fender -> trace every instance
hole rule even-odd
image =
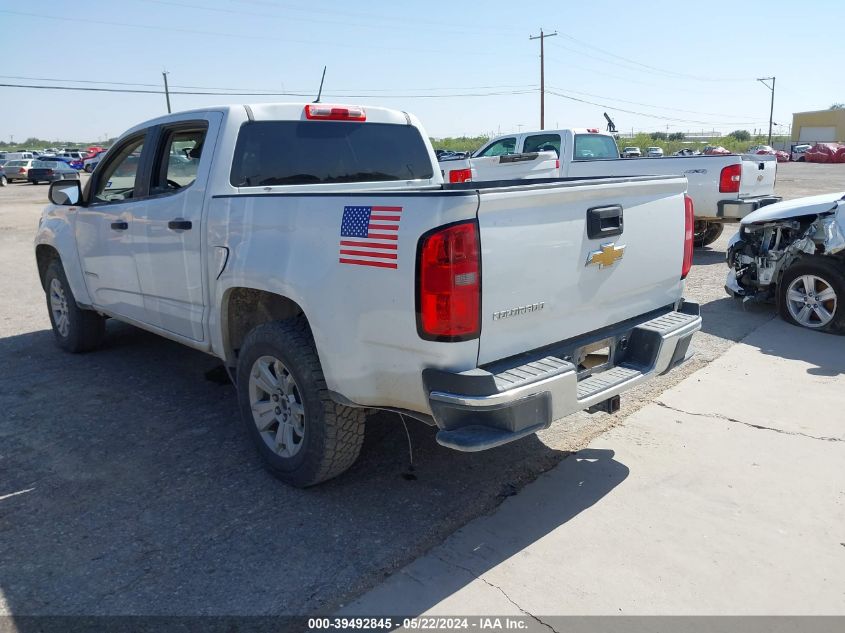
[[[42,213],[34,241],[34,247],[45,245],[50,246],[58,252],[66,276],[72,292],[77,303],[81,307],[90,307],[93,303],[88,292],[78,255],[75,236],[75,218],[78,207],[72,206],[65,206],[49,205]]]

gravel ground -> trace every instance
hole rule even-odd
[[[729,346],[775,315],[768,306],[746,310],[724,295],[724,249],[732,230],[711,247],[697,252],[686,295],[703,304],[704,331],[694,339],[695,358],[683,368],[625,395],[620,414],[575,415],[535,437],[482,453],[462,454],[437,446],[432,429],[416,422],[408,424],[416,468],[409,470],[408,442],[398,417],[382,414],[369,419],[363,452],[357,464],[342,477],[306,492],[288,488],[265,474],[239,425],[234,390],[205,376],[217,363],[210,357],[120,323],[110,323],[105,348],[87,355],[67,355],[54,346],[30,244],[46,194],[46,186],[15,184],[0,189],[0,277],[0,593],[0,614],[299,614],[329,609],[363,591],[473,518],[492,509],[525,484],[695,370],[722,354]],[[845,165],[781,164],[777,186],[779,195],[792,197],[845,188]]]

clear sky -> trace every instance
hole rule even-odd
[[[324,65],[328,65],[323,102],[384,105],[410,111],[420,117],[431,136],[476,135],[539,128],[539,43],[528,38],[541,30],[560,33],[546,41],[546,127],[605,127],[602,113],[608,111],[620,130],[721,130],[766,128],[768,121],[770,92],[755,78],[777,76],[774,120],[785,133],[793,112],[820,109],[845,100],[842,51],[837,30],[845,17],[845,3],[840,0],[765,0],[676,2],[597,0],[578,2],[485,1],[363,2],[268,0],[50,0],[45,2],[0,0],[0,49],[4,50],[0,83],[160,91],[165,68],[173,91],[302,93],[306,96],[171,95],[173,111],[214,104],[312,100]],[[117,135],[134,124],[167,111],[163,94],[86,92],[0,87],[0,140],[21,140],[31,136],[61,140],[94,140]]]

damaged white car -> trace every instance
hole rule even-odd
[[[788,322],[804,327],[831,332],[845,333],[845,192],[825,194],[778,203],[759,209],[742,219],[740,230],[730,241],[727,253],[728,273],[725,288],[729,295],[748,301],[775,301],[782,317]]]

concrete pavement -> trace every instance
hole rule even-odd
[[[564,461],[488,515],[479,518],[342,610],[346,614],[534,615],[541,622],[544,615],[632,614],[845,614],[845,338],[803,330],[775,320],[765,324],[718,359]]]

